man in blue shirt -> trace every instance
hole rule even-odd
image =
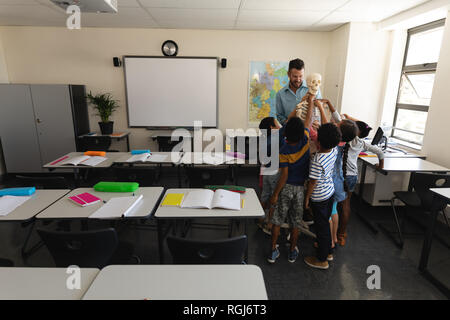
[[[284,125],[289,115],[296,107],[302,100],[308,91],[309,90],[307,86],[306,81],[304,78],[304,62],[300,59],[295,59],[290,61],[289,66],[288,74],[289,80],[289,84],[287,85],[278,92],[276,96],[276,104],[277,120]],[[319,90],[316,96],[317,100],[322,98],[321,94]]]

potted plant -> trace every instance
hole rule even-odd
[[[90,104],[92,104],[94,109],[98,111],[97,115],[101,117],[101,122],[99,122],[100,129],[102,134],[106,135],[107,134],[112,134],[113,130],[113,121],[109,121],[109,118],[119,105],[117,103],[118,101],[113,99],[111,93],[106,93],[94,95],[90,92],[88,93],[87,98]]]

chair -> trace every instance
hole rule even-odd
[[[418,173],[414,173],[411,178],[412,187],[413,191],[400,191],[394,192],[394,198],[391,199],[391,204],[395,223],[398,231],[399,243],[381,224],[380,226],[382,230],[388,233],[388,234],[401,249],[404,244],[402,230],[394,203],[395,199],[398,199],[406,205],[405,214],[407,213],[406,208],[410,207],[421,211],[422,212],[431,212],[432,210],[436,210],[442,213],[448,227],[450,227],[448,220],[444,212],[446,205],[445,201],[436,200],[429,188],[450,187],[450,175],[442,174]],[[443,239],[437,238],[447,246],[449,246]],[[404,225],[405,217],[404,217],[401,224]]]
[[[84,136],[80,138],[79,139],[80,152],[91,151],[106,151],[110,152],[109,148],[111,145],[112,140],[110,136]]]
[[[229,168],[225,167],[187,167],[185,168],[189,186],[191,188],[201,188],[207,185],[224,185],[230,173]]]
[[[0,267],[13,267],[14,265],[14,263],[10,260],[2,258],[0,258]]]
[[[61,176],[30,176],[16,175],[14,184],[18,186],[33,186],[37,189],[71,189],[68,182],[65,177]]]
[[[90,231],[72,232],[49,231],[38,228],[37,232],[47,247],[54,260],[57,267],[66,267],[70,265],[76,265],[80,267],[87,267],[102,268],[107,265],[112,264],[128,264],[133,256],[139,262],[139,258],[133,255],[133,246],[125,242],[119,242],[117,234],[114,228],[103,229]]]
[[[167,243],[172,256],[174,264],[242,264],[244,259],[245,251],[247,247],[247,235],[243,235],[237,237],[220,240],[213,240],[205,241],[188,239],[170,236],[167,237]]]
[[[156,170],[148,167],[114,167],[114,174],[117,181],[126,182],[138,182],[140,186],[145,187],[149,186],[153,186],[156,179]]]

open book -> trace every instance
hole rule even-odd
[[[108,201],[101,207],[88,217],[91,218],[103,219],[107,218],[117,218],[129,216],[133,213],[133,209],[138,205],[141,200],[142,202],[143,194],[138,196],[118,197],[112,198]]]
[[[206,208],[210,209],[215,208],[220,208],[234,210],[240,210],[241,206],[240,195],[241,194],[230,191],[219,189],[215,191],[206,189],[202,190],[197,190],[191,191],[185,196],[180,208]]]
[[[162,155],[147,153],[144,153],[140,154],[136,154],[131,156],[126,162],[159,162],[164,161],[167,157],[167,155]]]
[[[60,165],[73,165],[75,166],[80,165],[91,166],[95,166],[104,161],[108,159],[105,157],[81,155],[83,156],[77,156],[60,162]]]

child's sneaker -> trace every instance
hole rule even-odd
[[[328,269],[329,267],[328,261],[320,261],[314,256],[309,256],[311,257],[306,257],[304,260],[307,265],[314,268],[323,269]]]
[[[299,254],[299,250],[297,246],[293,249],[295,250],[290,251],[288,258],[288,261],[292,263],[294,263],[296,260]]]
[[[271,229],[268,228],[267,225],[263,227],[262,231],[266,234],[271,235]]]
[[[276,245],[276,248],[273,250],[272,251],[270,257],[268,258],[268,262],[271,263],[275,263],[276,259],[280,256],[280,253],[278,247],[280,246]]]

